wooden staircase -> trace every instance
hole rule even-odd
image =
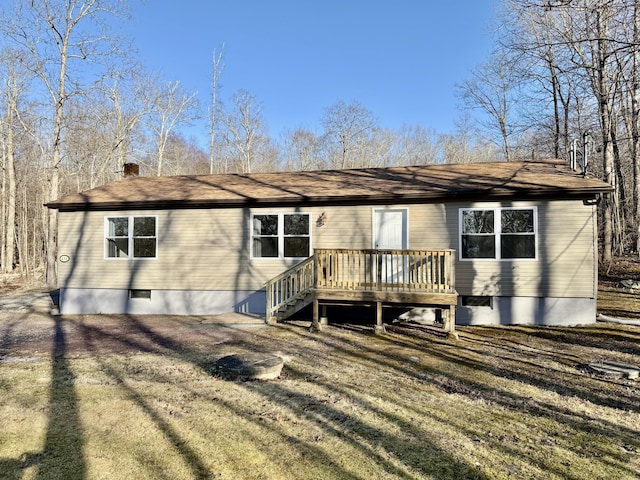
[[[267,306],[266,313],[266,318],[268,323],[273,323],[290,317],[301,310],[313,301],[312,291],[315,285],[315,257],[313,256],[295,265],[279,275],[270,280],[266,285]]]
[[[455,337],[455,311],[458,295],[455,289],[454,259],[456,253],[452,250],[365,250],[343,249],[316,249],[313,256],[295,265],[266,283],[266,321],[272,323],[287,319],[313,302],[313,327],[319,329],[319,305],[340,305],[363,304],[376,306],[376,328],[382,330],[382,305],[434,306],[446,312],[445,329]]]

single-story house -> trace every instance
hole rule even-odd
[[[612,188],[600,180],[574,172],[561,160],[532,162],[506,162],[298,172],[152,177],[135,176],[47,203],[47,207],[58,210],[58,272],[61,314],[117,313],[206,315],[235,311],[278,317],[288,295],[315,299],[314,310],[325,302],[355,300],[450,307],[457,324],[525,324],[568,325],[595,322],[598,254],[597,202]],[[379,298],[353,292],[380,289],[390,292]],[[331,287],[349,296],[312,294]],[[432,296],[411,296],[426,291]]]

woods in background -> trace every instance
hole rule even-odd
[[[441,133],[422,125],[406,125],[397,131],[382,128],[375,114],[357,101],[338,101],[326,107],[316,129],[295,128],[270,137],[260,100],[242,88],[225,98],[220,91],[220,77],[224,75],[223,48],[213,52],[212,81],[208,106],[199,102],[195,92],[184,91],[178,79],[163,80],[128,55],[129,44],[107,27],[128,16],[126,0],[13,0],[1,15],[0,89],[0,160],[2,165],[0,224],[0,265],[3,272],[45,278],[50,285],[55,284],[57,214],[42,205],[65,194],[81,191],[120,179],[124,163],[139,163],[142,175],[163,175],[347,168],[545,158],[568,158],[573,148],[581,162],[584,151],[590,156],[589,172],[615,186],[615,193],[601,203],[602,263],[609,266],[613,255],[640,250],[640,213],[639,108],[640,0],[503,0],[497,26],[494,54],[456,85],[462,108],[455,132]],[[209,122],[208,141],[201,143],[187,133],[192,122],[206,118]]]

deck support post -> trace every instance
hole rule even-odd
[[[455,310],[456,306],[451,304],[447,310],[446,308],[446,314],[444,322],[444,328],[447,333],[448,338],[452,338],[459,341],[459,336],[455,330]]]
[[[377,303],[376,301],[376,323],[374,327],[374,333],[377,334],[381,334],[386,333],[385,326],[384,328],[383,321],[383,315],[382,302],[378,301]]]
[[[328,325],[327,306],[328,305],[321,305],[321,315],[319,319],[319,323],[320,327]]]
[[[310,330],[313,332],[317,332],[321,331],[321,325],[319,321],[319,301],[315,298],[314,297],[313,304],[313,315],[312,324]],[[324,306],[323,309],[324,311]]]

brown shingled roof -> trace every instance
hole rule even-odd
[[[56,200],[47,204],[49,208],[64,210],[155,208],[196,208],[222,206],[340,204],[372,203],[429,202],[463,199],[476,199],[533,198],[546,197],[591,199],[612,189],[609,185],[598,179],[586,177],[572,171],[561,161],[539,162],[505,162],[435,165],[366,169],[193,176],[137,177],[126,179]]]

